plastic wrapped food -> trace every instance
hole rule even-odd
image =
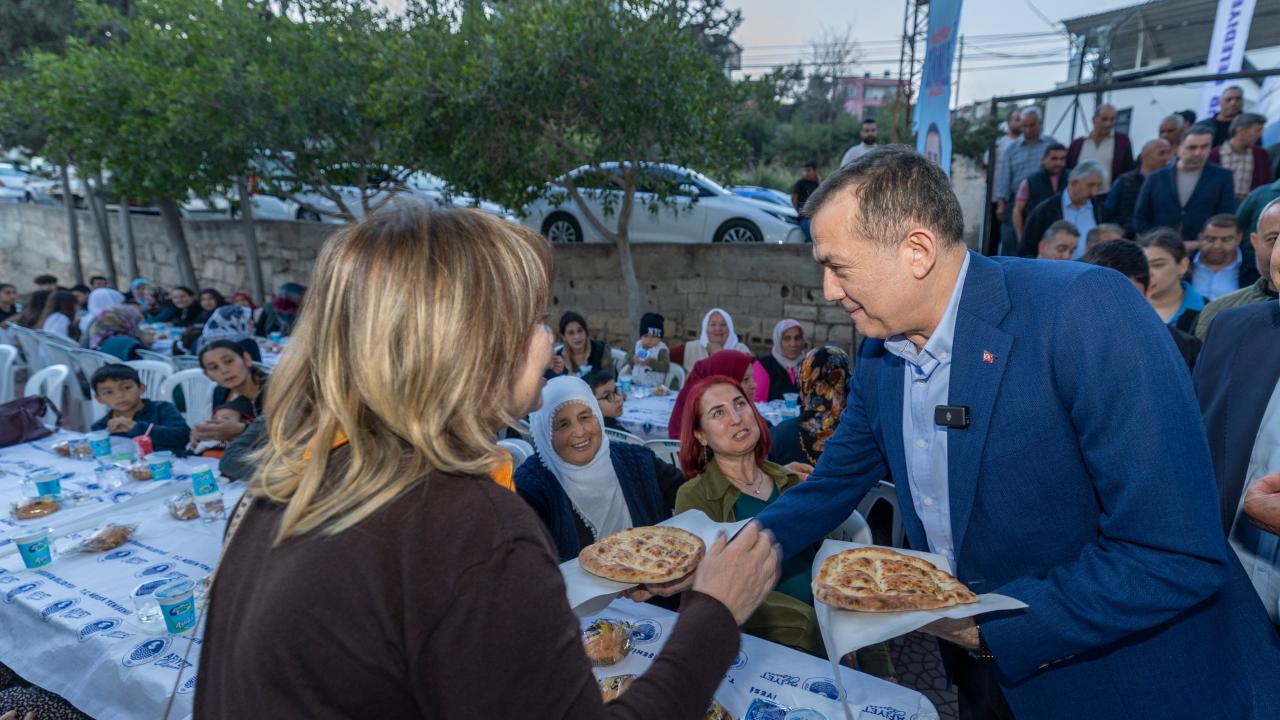
[[[128,541],[136,530],[137,525],[129,525],[111,524],[94,533],[79,544],[76,548],[83,552],[103,552],[115,549]]]
[[[50,448],[57,455],[64,457],[71,457],[72,453],[72,449],[70,441],[61,441],[53,444]]]
[[[713,700],[707,709],[704,720],[734,720],[733,717],[724,706]]]
[[[135,463],[128,468],[127,472],[130,478],[141,481],[148,481],[153,479],[153,475],[148,463]]]
[[[604,678],[599,681],[603,699],[605,703],[617,699],[629,686],[636,676],[628,674],[629,675],[617,675]]]
[[[59,502],[50,497],[41,497],[37,498],[30,498],[14,505],[12,513],[17,520],[26,520],[46,516],[55,512],[60,508]]]
[[[184,521],[193,520],[199,517],[198,509],[191,492],[185,492],[169,498],[166,503],[172,517],[178,520]]]
[[[632,639],[630,628],[624,623],[612,620],[598,619],[585,629],[582,634],[582,640],[586,653],[595,666],[606,666],[616,664],[626,657],[631,647]]]

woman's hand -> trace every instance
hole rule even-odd
[[[730,543],[722,534],[707,552],[695,574],[691,589],[715,598],[728,608],[739,625],[751,616],[778,582],[780,572],[781,552],[770,533],[761,529],[760,524],[753,520],[746,525]]]
[[[800,477],[801,481],[806,480],[813,473],[814,467],[805,463],[798,462],[794,462],[784,466],[787,471]]]
[[[559,353],[556,353],[552,355],[551,368],[552,372],[556,375],[562,375],[565,371],[565,364],[563,356]]]
[[[242,434],[247,427],[245,423],[239,422],[219,422],[214,419],[197,424],[191,431],[191,438],[201,441],[207,440],[230,441]]]

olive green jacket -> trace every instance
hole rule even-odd
[[[783,593],[775,591],[769,594],[760,608],[744,623],[743,628],[748,633],[813,654],[825,655],[814,607]],[[735,522],[734,505],[741,493],[724,475],[714,460],[710,460],[702,473],[684,483],[677,492],[675,512],[679,513],[689,509],[699,509],[715,522]],[[773,480],[775,490],[780,493],[801,482],[801,478],[776,464],[766,461],[761,469]]]

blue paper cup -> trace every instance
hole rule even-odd
[[[196,585],[194,580],[183,578],[167,583],[154,591],[153,596],[159,605],[168,632],[176,634],[191,630],[195,626],[196,620],[194,592]]]
[[[269,340],[274,343],[279,344],[283,337],[282,332],[278,331],[272,331],[269,335]]]
[[[30,480],[34,486],[36,494],[42,496],[49,496],[57,498],[61,495],[61,487],[60,485],[62,474],[57,472],[45,471],[32,476]]]
[[[87,435],[87,439],[94,457],[99,458],[105,458],[112,454],[112,450],[109,433],[102,431],[95,431]]]
[[[631,376],[618,377],[617,388],[624,394],[630,393],[632,382]]]
[[[11,536],[12,540],[18,548],[25,567],[31,569],[39,568],[50,564],[52,560],[52,550],[49,538],[51,532],[49,527],[43,527],[26,531]]]
[[[147,456],[146,460],[151,471],[153,480],[159,481],[172,479],[172,460],[173,454],[169,451],[154,452]]]
[[[784,393],[783,397],[784,401],[784,405],[787,410],[794,410],[798,408],[798,403],[799,393]]]

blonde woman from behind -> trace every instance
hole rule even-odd
[[[551,276],[550,246],[534,232],[475,211],[393,206],[335,234],[320,254],[290,349],[274,373],[265,408],[269,438],[248,495],[252,503],[226,549],[211,595],[194,717],[354,717],[698,718],[738,650],[738,624],[752,613],[777,579],[778,554],[770,538],[754,528],[710,548],[682,605],[682,619],[654,665],[621,699],[604,707],[583,649],[549,539],[536,516],[517,495],[494,481],[490,473],[507,458],[492,442],[493,433],[538,403],[542,373],[551,355],[551,335],[543,324]]]

